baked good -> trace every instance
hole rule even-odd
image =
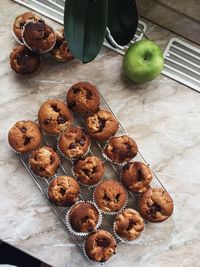
[[[29,162],[32,172],[39,176],[48,178],[53,176],[56,172],[59,167],[60,164],[60,160],[58,154],[50,147],[46,146],[42,146],[33,152],[30,157]]]
[[[67,100],[68,106],[72,111],[77,112],[78,112],[84,115],[88,113],[94,112],[98,109],[100,102],[100,97],[98,92],[95,86],[88,82],[81,82],[74,84],[69,90],[67,94]]]
[[[50,134],[59,134],[71,125],[73,121],[73,117],[71,112],[65,104],[65,103],[59,100],[55,99],[51,100],[49,100],[42,104],[42,105],[39,110],[38,114],[38,118],[41,129]]]
[[[80,193],[80,187],[76,180],[75,179],[68,176],[59,176],[53,180],[50,184],[48,190],[48,195],[50,200],[54,203],[59,206],[70,206],[74,204],[77,201],[79,193]]]
[[[170,196],[166,191],[161,188],[151,188],[149,189],[143,193],[139,199],[139,204],[138,204],[140,212],[143,218],[149,221],[154,222],[161,222],[167,219],[172,214],[173,210],[173,201]]]
[[[137,239],[140,235],[141,233],[144,229],[144,223],[143,219],[137,211],[129,208],[122,211],[122,212],[115,217],[114,224],[114,230],[117,235],[121,238],[126,241],[131,241]]]
[[[138,148],[136,142],[130,137],[126,135],[124,135],[120,136],[112,137],[109,141],[104,150],[105,155],[114,163],[118,163],[119,164],[130,161],[133,157],[135,157],[138,152]]]
[[[25,45],[31,50],[36,53],[45,53],[51,50],[53,47],[55,43],[56,39],[55,33],[52,28],[45,23],[44,20],[40,20],[35,22],[30,22],[25,25],[23,29],[22,38]]]
[[[99,212],[95,206],[91,203],[87,202],[82,202],[75,204],[72,208],[69,213],[69,221],[71,226],[74,231],[79,232],[86,233],[94,231],[98,223],[99,219]]]
[[[28,23],[29,22],[35,22],[41,20],[41,17],[39,15],[32,12],[26,12],[16,17],[13,24],[13,32],[14,36],[18,42],[23,43],[22,37],[22,33],[24,25]]]
[[[96,262],[104,262],[108,260],[112,255],[116,253],[116,249],[117,245],[115,240],[111,233],[107,232],[109,231],[101,230],[99,230],[95,232],[88,236],[85,242],[85,251],[89,259],[90,259]]]
[[[74,172],[77,177],[77,178],[82,184],[90,186],[96,184],[102,177],[104,173],[104,164],[98,157],[94,156],[87,156],[87,157],[83,159],[79,159],[74,168]]]
[[[117,132],[119,125],[119,123],[111,112],[107,110],[99,110],[95,113],[90,115],[86,118],[86,125],[88,132],[89,133],[91,137],[100,141],[104,141],[107,140]]]
[[[15,47],[14,47],[11,53],[10,54],[10,65],[13,70],[18,74],[23,75],[28,75],[32,74],[36,72],[40,69],[42,61],[40,55],[32,53],[25,45],[19,45]]]
[[[127,194],[125,190],[121,184],[117,181],[112,179],[106,179],[98,185],[95,190],[94,195],[94,199],[97,205],[102,211],[107,212],[117,212],[125,206],[127,198]]]
[[[90,139],[89,137],[84,131],[81,127],[69,127],[63,132],[59,139],[59,143],[58,144],[59,148],[63,155],[64,155],[69,158],[78,158],[84,156],[87,152],[89,148],[90,144]]]
[[[142,193],[148,189],[149,187],[149,185],[153,177],[151,172],[148,166],[145,164],[141,162],[136,161],[134,162],[130,162],[123,166],[121,173],[121,180],[124,186],[131,191],[137,193]]]
[[[42,139],[42,135],[40,130],[37,124],[31,121],[27,121],[23,120],[24,121],[19,121],[15,123],[9,131],[8,136],[8,140],[10,145],[16,152],[23,153],[29,152],[33,150],[38,147],[41,143]]]
[[[55,31],[56,37],[56,42],[52,50],[51,49],[51,53],[56,60],[63,61],[71,61],[74,57],[70,51],[68,47],[67,43],[65,39],[64,33],[64,29],[60,29],[60,30]]]

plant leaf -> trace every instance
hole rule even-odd
[[[92,61],[97,55],[102,47],[105,35],[107,22],[107,0],[66,0],[65,3],[64,22],[64,26],[65,36],[70,50],[75,57],[85,63]]]
[[[133,38],[136,32],[138,23],[138,15],[137,8],[135,0],[108,0],[108,27],[110,31],[111,35],[118,45],[127,45]]]

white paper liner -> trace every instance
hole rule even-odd
[[[79,200],[81,201],[77,201],[67,212],[65,219],[66,225],[69,231],[73,234],[77,236],[86,236],[90,234],[92,232],[78,232],[73,229],[70,223],[70,213],[75,206],[80,203],[89,203],[91,204],[97,209],[99,216],[97,224],[94,230],[92,231],[95,231],[101,226],[103,218],[101,212],[92,201],[86,200],[87,201]]]
[[[24,43],[20,41],[16,34],[15,33],[13,29],[13,26],[12,29],[12,34],[14,38],[18,44],[24,45]]]
[[[113,232],[115,236],[119,241],[128,245],[138,245],[138,244],[142,242],[140,241],[144,238],[143,237],[145,230],[145,222],[143,218],[142,218],[144,223],[144,227],[143,231],[140,234],[136,239],[130,241],[126,239],[123,238],[116,233],[115,228],[116,222],[114,219],[113,226]]]
[[[103,213],[101,214],[110,215],[116,215],[120,213],[120,212],[124,210],[127,205],[128,201],[128,195],[126,190],[122,184],[117,180],[113,179],[105,178],[101,180],[98,185],[97,184],[93,192],[93,199],[95,206]],[[119,185],[123,187],[126,197],[126,199],[124,205],[117,211],[104,211],[98,207],[98,206],[95,200],[95,193],[98,186],[102,183],[106,181],[109,181],[107,180],[111,180],[118,183]]]

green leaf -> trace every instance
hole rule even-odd
[[[138,15],[136,3],[134,0],[108,0],[108,27],[110,31],[111,35],[118,45],[127,45],[133,38],[136,32],[138,23]]]
[[[69,48],[74,56],[78,59],[85,63],[92,61],[97,55],[102,47],[105,35],[107,22],[107,0],[65,0],[64,24],[65,36],[68,43]]]

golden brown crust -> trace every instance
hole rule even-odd
[[[56,39],[55,33],[51,27],[46,24],[43,20],[40,20],[36,22],[30,22],[25,25],[23,29],[23,35],[22,37],[25,44],[34,52],[40,53],[44,53],[50,51],[53,47],[55,43]]]
[[[125,190],[121,184],[115,180],[111,179],[107,179],[99,184],[95,189],[94,198],[97,205],[100,209],[106,212],[116,212],[120,210],[125,204],[127,195]]]
[[[107,232],[109,231],[102,230],[98,230],[98,231],[92,234],[88,237],[87,238],[85,244],[85,250],[88,257],[92,260],[98,262],[104,262],[108,260],[112,255],[116,253],[116,249],[117,245],[115,240],[111,233]]]
[[[95,113],[91,115],[86,118],[86,123],[87,129],[90,135],[91,136],[95,139],[100,140],[98,141],[103,141],[107,140],[117,132],[119,125],[119,123],[111,112],[107,110],[100,110]]]
[[[13,24],[13,31],[16,36],[20,42],[23,42],[22,37],[22,33],[24,25],[28,23],[29,22],[35,22],[41,20],[41,17],[39,15],[32,12],[27,12],[22,14],[18,16],[17,16]]]
[[[31,169],[35,174],[39,176],[48,178],[53,176],[56,172],[59,167],[60,163],[60,160],[58,155],[51,147],[45,146],[43,146],[36,150],[32,153],[29,161]]]
[[[68,107],[73,111],[78,112],[85,115],[86,114],[94,112],[99,108],[100,101],[100,97],[98,92],[95,86],[87,82],[80,82],[75,84],[69,89],[69,90],[67,94],[67,99]]]
[[[72,228],[77,232],[90,232],[94,231],[97,225],[99,218],[99,213],[95,206],[91,203],[85,202],[80,202],[82,203],[77,203],[72,209],[70,212],[69,217],[70,223]]]
[[[37,148],[41,143],[42,139],[42,135],[40,130],[37,124],[31,121],[20,121],[15,123],[9,131],[8,136],[8,140],[11,147],[16,151],[20,153],[24,153],[29,152]]]
[[[79,193],[80,193],[80,187],[75,179],[72,178],[67,176],[59,176],[56,178],[50,183],[48,191],[48,195],[50,200],[54,203],[59,206],[70,206],[74,204],[77,201]]]
[[[96,184],[102,177],[104,173],[104,164],[98,157],[94,156],[89,156],[87,157],[79,160],[76,164],[74,168],[74,171],[79,181],[85,185],[91,185],[89,186]]]
[[[38,118],[41,129],[45,131],[50,134],[59,134],[65,130],[66,128],[70,127],[73,121],[73,117],[71,112],[65,104],[65,103],[59,100],[55,99],[51,100],[49,100],[42,104],[38,113]]]
[[[69,127],[64,131],[60,137],[59,142],[59,148],[63,154],[69,158],[78,158],[85,155],[90,145],[90,140],[89,136],[85,133],[81,127]]]
[[[104,153],[115,163],[122,163],[130,161],[133,157],[135,157],[138,152],[138,148],[136,143],[133,139],[126,135],[121,135],[123,136],[116,137],[112,137],[109,141],[105,149],[104,148]]]
[[[136,210],[132,209],[125,209],[119,214],[115,217],[115,233],[123,239],[130,241],[137,239],[140,235],[141,233],[144,229],[144,222],[142,218],[138,212]]]
[[[55,31],[56,37],[56,42],[51,52],[54,58],[59,61],[70,61],[75,58],[74,57],[68,47],[67,43],[65,39],[64,33],[64,29],[60,29],[60,30]]]
[[[145,164],[141,162],[136,161],[134,162],[130,162],[125,165],[122,169],[121,176],[121,180],[123,184],[125,187],[133,192],[142,193],[146,191],[149,187],[149,185],[153,177],[151,172],[148,166]]]
[[[149,221],[154,222],[161,222],[167,219],[172,214],[173,210],[173,201],[168,193],[161,188],[151,188],[142,194],[139,200],[139,209],[142,216],[144,218]]]
[[[19,45],[15,47],[14,47],[11,53],[10,54],[10,65],[13,70],[17,73],[21,75],[28,75],[32,74],[36,72],[40,69],[41,63],[41,59],[40,55],[32,53],[25,45]]]

